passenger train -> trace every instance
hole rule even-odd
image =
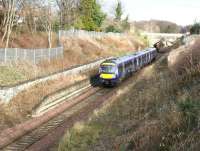
[[[150,63],[155,59],[157,55],[157,51],[156,48],[147,48],[147,49],[125,56],[116,58],[109,59],[100,64],[99,72],[101,85],[102,84],[105,85],[111,85],[113,86],[119,83],[124,79],[129,76],[136,71],[140,69],[146,65]]]

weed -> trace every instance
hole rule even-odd
[[[184,127],[185,127],[187,131],[191,131],[194,128],[198,126],[199,115],[200,107],[200,102],[198,101],[194,101],[189,98],[188,98],[184,101],[179,103],[178,106],[183,115],[184,119]]]

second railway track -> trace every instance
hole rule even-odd
[[[88,88],[88,90],[83,93],[85,94],[82,94],[72,99],[71,101],[75,101],[73,102],[75,103],[70,106],[65,108],[63,112],[50,119],[37,127],[33,130],[24,134],[24,135],[18,138],[9,144],[5,146],[1,147],[1,150],[6,151],[21,151],[25,150],[31,145],[35,143],[39,140],[64,122],[65,122],[67,118],[68,118],[77,112],[82,108],[83,108],[88,105],[92,102],[96,101],[110,91],[112,91],[110,89],[96,88]],[[62,106],[62,107],[69,102],[64,102],[60,107]],[[57,107],[58,110],[60,108],[58,107]]]

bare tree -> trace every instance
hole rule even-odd
[[[59,10],[60,16],[60,23],[62,29],[63,27],[64,29],[65,25],[69,27],[73,25],[77,17],[79,2],[81,0],[56,0]]]
[[[40,8],[40,4],[38,0],[25,0],[23,12],[24,21],[24,25],[27,26],[29,31],[33,33],[36,32],[37,28],[36,20],[39,14],[38,11],[39,6]]]
[[[3,32],[4,33],[2,38],[2,42],[5,41],[6,43],[5,47],[7,48],[8,46],[10,37],[14,24],[17,24],[19,17],[20,11],[21,11],[23,6],[24,0],[2,0],[3,11],[4,17],[2,26]]]
[[[48,33],[48,45],[50,49],[52,46],[52,38],[53,24],[55,16],[55,11],[52,9],[55,7],[55,3],[53,1],[49,0],[48,1],[44,0],[43,5],[41,5],[40,10],[39,9],[40,14],[37,19],[37,24],[39,24],[42,28],[43,29]]]

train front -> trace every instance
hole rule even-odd
[[[101,84],[106,85],[110,85],[112,86],[117,84],[118,80],[118,69],[116,64],[115,63],[103,62],[100,66],[99,72],[100,74],[100,78]]]

